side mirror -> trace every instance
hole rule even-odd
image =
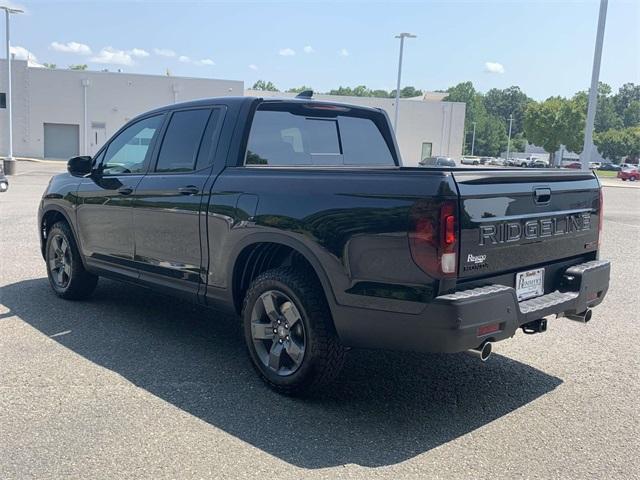
[[[78,156],[70,159],[67,164],[67,169],[70,174],[74,176],[85,176],[91,173],[92,169],[92,157],[88,156]]]

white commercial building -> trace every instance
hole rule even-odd
[[[443,156],[455,158],[461,158],[464,138],[465,109],[466,105],[460,102],[449,102],[441,101],[447,94],[435,92],[429,92],[421,97],[400,100],[397,139],[404,166],[416,166],[421,159],[430,156]],[[335,96],[318,94],[313,97],[315,99],[375,107],[385,110],[391,120],[394,116],[395,106],[395,99],[389,98],[345,96]],[[248,90],[244,93],[249,96],[295,96],[295,93],[288,93]]]
[[[167,104],[201,98],[230,95],[237,96],[293,96],[294,94],[245,90],[242,81],[121,73],[39,68],[28,66],[26,61],[12,60],[13,129],[14,157],[66,159],[79,154],[93,155],[109,137],[130,119],[141,113]],[[461,157],[464,136],[465,104],[441,101],[445,94],[430,92],[423,97],[400,100],[397,140],[405,166],[415,166],[423,157],[440,156]],[[5,156],[8,148],[6,97],[6,60],[0,60],[0,157]],[[383,108],[392,119],[396,100],[385,98],[315,95],[313,98]]]
[[[128,120],[151,109],[175,102],[210,97],[229,95],[242,96],[244,88],[242,81],[148,75],[110,72],[82,71],[28,67],[26,61],[12,60],[13,129],[14,157],[25,157],[65,159],[78,154],[94,154],[100,146]],[[7,117],[5,108],[0,115],[0,155],[4,156],[8,150]],[[6,104],[6,60],[0,60],[0,108]]]

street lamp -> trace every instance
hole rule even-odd
[[[399,61],[396,94],[395,99],[394,131],[397,133],[397,125],[399,109],[400,89],[403,52],[404,38],[416,38],[416,35],[409,33],[404,32],[394,37],[400,39]]]
[[[585,130],[583,148],[581,156],[581,164],[582,170],[589,170],[589,164],[593,147],[593,142],[592,138],[596,112],[597,106],[597,95],[600,67],[601,62],[604,33],[608,0],[601,0],[600,5],[594,55],[592,70],[591,86],[589,92],[587,116]]]
[[[512,114],[510,114],[509,121],[508,141],[507,150],[507,156],[506,160],[508,161],[510,157],[510,147],[512,128],[512,124],[514,119]]]
[[[15,161],[13,157],[13,144],[12,121],[12,94],[11,83],[12,85],[11,70],[10,41],[10,15],[24,13],[23,10],[6,6],[0,6],[0,10],[4,10],[6,18],[6,48],[7,70],[7,90],[6,105],[8,117],[8,153],[6,158],[4,161],[5,172],[7,175],[11,175],[15,173]]]
[[[471,156],[475,155],[474,154],[475,137],[476,133],[476,122],[472,122],[473,128],[472,139],[471,152]]]

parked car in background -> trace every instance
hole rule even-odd
[[[603,163],[598,169],[598,170],[603,171],[613,171],[617,172],[621,170],[622,168],[621,166],[613,163]]]
[[[596,169],[600,169],[601,165],[602,166],[601,162],[589,162],[589,168],[593,170]]]
[[[427,167],[456,167],[456,164],[454,160],[448,157],[429,157],[419,161],[419,165]]]
[[[461,163],[465,165],[480,165],[480,157],[474,156],[463,156],[461,159]]]
[[[637,166],[630,168],[624,168],[618,172],[617,177],[625,181],[629,180],[633,182],[640,179],[640,171]]]
[[[549,162],[546,160],[538,158],[532,161],[529,166],[531,168],[549,168]]]
[[[480,164],[485,165],[490,163],[493,159],[493,157],[480,157]]]
[[[581,169],[582,167],[581,163],[579,162],[575,162],[565,165],[565,168],[576,169]]]
[[[0,164],[0,192],[5,192],[7,191],[9,186],[9,182],[7,178],[4,174],[4,169],[1,161]]]
[[[489,165],[496,166],[504,166],[506,165],[505,160],[506,159],[500,158],[492,158],[488,163]]]
[[[620,163],[621,169],[630,168],[635,168],[639,166],[635,164],[625,163]]]

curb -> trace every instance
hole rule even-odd
[[[16,157],[16,160],[20,161],[24,161],[36,163],[52,164],[56,164],[61,165],[65,164],[66,162],[62,160],[49,160],[32,158],[22,157]]]

